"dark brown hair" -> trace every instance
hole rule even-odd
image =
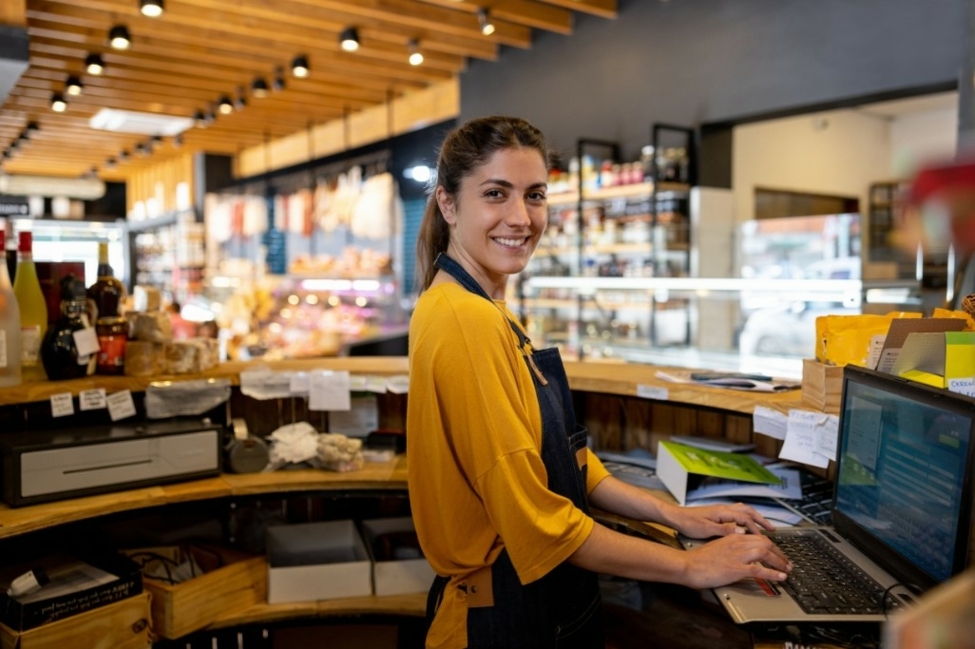
[[[544,160],[549,164],[549,154],[543,134],[539,130],[524,119],[504,116],[491,116],[471,120],[449,132],[442,143],[438,157],[435,180],[430,189],[430,193],[418,234],[416,253],[416,282],[420,293],[429,287],[437,271],[433,264],[439,254],[446,251],[449,243],[449,229],[436,199],[436,188],[441,185],[449,195],[456,197],[463,179],[471,174],[498,150],[525,147],[538,150]]]

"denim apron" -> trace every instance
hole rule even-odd
[[[596,574],[564,562],[543,577],[527,585],[521,584],[505,548],[490,567],[494,605],[468,608],[468,649],[506,648],[544,649],[549,648],[595,649],[604,647],[599,588]],[[586,514],[590,514],[586,491],[586,466],[576,458],[585,456],[587,430],[576,423],[567,378],[558,350],[550,347],[525,356],[539,401],[543,429],[541,455],[548,477],[548,489],[567,498]],[[451,275],[466,289],[489,300],[489,296],[460,265],[445,254],[440,254],[434,265]],[[428,626],[450,578],[437,576],[428,599]],[[519,327],[508,319],[522,350],[531,343]]]

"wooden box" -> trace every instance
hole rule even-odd
[[[827,365],[812,359],[804,359],[803,363],[802,384],[802,398],[803,404],[811,408],[831,414],[838,415],[840,410],[842,391],[843,367]]]
[[[0,649],[63,649],[71,647],[84,647],[88,649],[143,649],[151,646],[150,631],[149,593],[144,593],[50,623],[20,632],[15,631],[4,625],[0,625]]]
[[[154,633],[162,637],[171,639],[178,638],[205,627],[234,609],[242,609],[265,600],[267,585],[267,563],[265,557],[249,555],[223,548],[213,550],[219,553],[223,564],[199,576],[177,584],[171,584],[146,577],[142,580],[144,589],[152,595],[151,612]],[[204,553],[198,553],[202,566]]]

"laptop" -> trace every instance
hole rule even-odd
[[[975,424],[975,399],[870,370],[850,366],[844,370],[831,526],[782,527],[769,534],[786,552],[796,567],[784,584],[751,579],[713,590],[735,622],[881,622],[894,610],[910,606],[917,595],[963,571],[967,564],[972,520],[972,483]],[[855,573],[848,591],[829,586],[798,587],[817,562],[835,562]],[[684,547],[690,549],[707,541],[681,538]],[[800,550],[791,547],[798,542],[814,546]]]

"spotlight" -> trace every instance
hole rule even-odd
[[[241,93],[233,99],[233,108],[236,110],[241,110],[246,107],[246,99],[241,91]]]
[[[28,122],[25,128],[25,132],[28,134],[36,133],[39,129],[38,122],[32,121]]]
[[[180,148],[183,144],[183,136],[181,133],[176,135],[172,139],[172,144],[174,148]]]
[[[495,30],[494,24],[490,21],[489,14],[489,10],[486,8],[481,8],[477,10],[477,16],[482,34],[487,36],[493,34]]]
[[[140,5],[140,12],[147,17],[156,18],[162,15],[164,11],[164,0],[141,0]]]
[[[89,74],[96,75],[100,75],[103,73],[105,65],[100,55],[92,53],[87,56],[85,62],[86,70]]]
[[[109,30],[109,41],[112,48],[122,50],[129,49],[131,42],[131,38],[128,29],[123,25],[116,25]]]
[[[53,93],[51,99],[51,109],[56,112],[65,112],[67,108],[67,104],[63,97],[61,93]]]
[[[205,114],[202,110],[196,110],[193,117],[195,125],[199,128],[207,128],[208,124]]]
[[[84,179],[93,179],[97,178],[97,167],[93,166],[81,176]]]
[[[298,56],[293,59],[291,66],[292,75],[298,78],[304,78],[308,76],[310,71],[308,60],[306,56]]]
[[[258,77],[253,80],[251,88],[252,90],[252,95],[256,98],[262,98],[267,97],[269,91],[267,83],[263,77]]]
[[[115,169],[117,166],[117,160],[113,157],[108,157],[105,162],[105,169]]]
[[[417,39],[412,39],[408,42],[409,54],[409,63],[413,66],[418,66],[422,64],[424,60],[424,56],[419,50],[419,43]]]
[[[147,156],[150,152],[149,148],[146,144],[139,142],[134,147],[134,151],[137,156],[143,157]]]
[[[340,46],[345,51],[351,52],[355,51],[359,48],[360,44],[359,36],[356,28],[350,27],[343,30],[340,35]]]
[[[67,79],[65,89],[66,94],[72,96],[77,96],[82,94],[83,90],[83,85],[79,78],[75,76],[69,76]]]
[[[279,75],[273,79],[272,84],[272,89],[275,91],[282,91],[285,87],[285,80],[283,76]]]
[[[130,159],[130,154],[127,149],[123,149],[119,154],[118,156],[118,160],[121,161],[126,161]]]
[[[226,115],[232,113],[234,109],[234,105],[228,96],[224,95],[219,101],[218,106],[218,110],[221,114]]]

